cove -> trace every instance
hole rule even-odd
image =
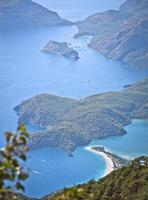
[[[25,194],[32,197],[41,197],[60,189],[78,184],[79,183],[83,183],[89,180],[94,179],[103,175],[105,171],[105,162],[102,158],[92,154],[84,149],[84,147],[79,147],[74,153],[74,157],[70,157],[64,152],[58,149],[50,149],[52,148],[41,149],[36,151],[30,152],[30,158],[28,161],[27,165],[30,169],[30,176],[25,185],[26,190]]]

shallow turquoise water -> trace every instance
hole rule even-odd
[[[85,37],[74,40],[73,36],[77,31],[77,27],[63,27],[50,29],[46,28],[25,30],[8,30],[6,31],[0,30],[0,107],[0,132],[3,133],[6,129],[15,130],[17,123],[17,117],[12,108],[23,100],[40,93],[48,93],[75,98],[80,98],[97,93],[102,92],[121,89],[123,85],[135,82],[148,76],[148,70],[133,69],[115,62],[108,60],[98,53],[87,47],[88,37]],[[30,158],[27,165],[31,168],[30,177],[26,184],[26,194],[36,197],[40,197],[58,189],[95,178],[101,177],[105,170],[105,163],[102,158],[86,151],[82,147],[75,150],[73,158],[68,157],[65,152],[55,149],[43,149],[36,151],[30,152]],[[147,153],[147,149],[146,145],[148,128],[147,122],[141,121],[142,122],[134,121],[133,124],[127,127],[129,134],[122,137],[114,137],[99,141],[95,141],[95,144],[100,144],[104,145],[109,149],[120,154],[133,157],[142,154]],[[38,0],[48,7],[59,11],[62,16],[72,20],[76,20],[81,19],[94,12],[117,7],[121,1],[117,0],[112,3],[108,0],[97,0],[85,1],[83,0],[79,1],[57,0],[53,1],[43,0]],[[80,53],[80,60],[75,62],[58,56],[41,54],[40,49],[51,39],[70,42],[75,49]],[[0,136],[0,145],[4,144],[3,143],[2,133]],[[33,127],[29,127],[30,132]]]
[[[132,158],[137,157],[143,155],[148,155],[148,120],[133,120],[132,124],[129,125],[125,127],[125,131],[126,130],[128,134],[121,136],[115,136],[107,138],[103,140],[98,140],[93,141],[90,145],[92,145],[96,144],[105,146],[108,150],[118,154],[122,156],[124,156],[128,158]]]

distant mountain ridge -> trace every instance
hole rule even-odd
[[[148,67],[148,0],[128,0],[120,6],[119,10],[111,10],[101,13],[97,13],[89,17],[82,21],[77,24],[79,31],[75,36],[76,37],[87,35],[92,35],[93,37],[89,45],[92,48],[98,51],[106,56],[111,59],[116,60],[135,67]]]
[[[23,28],[27,27],[31,27],[50,26],[68,25],[73,24],[67,20],[61,18],[56,12],[48,10],[48,9],[30,0],[1,0],[0,3],[0,28],[8,28],[23,27]]]

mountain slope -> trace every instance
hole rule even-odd
[[[28,197],[19,193],[7,193],[5,196],[5,197],[0,198],[0,200],[39,200],[37,199]]]
[[[22,27],[31,27],[48,26],[63,25],[67,25],[71,24],[70,22],[61,18],[60,17],[56,12],[51,11],[36,3],[30,0],[1,0],[0,3],[0,28],[9,27],[7,28]]]
[[[126,0],[125,3],[124,3],[120,6],[120,10],[135,10],[133,11],[141,10],[142,8],[142,10],[148,7],[148,1],[146,0]]]
[[[125,63],[132,66],[141,67],[148,67],[148,0],[127,0],[124,4],[120,6],[119,10],[111,10],[101,13],[97,13],[78,23],[79,32],[74,36],[77,37],[84,35],[92,35],[93,37],[89,45],[91,48],[95,49],[109,58],[115,60]]]

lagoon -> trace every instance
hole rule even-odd
[[[30,158],[27,164],[30,169],[31,167],[30,177],[26,183],[26,194],[33,197],[41,197],[51,192],[54,192],[63,188],[68,187],[94,179],[100,179],[103,175],[106,168],[106,164],[102,157],[88,151],[84,147],[80,147],[73,153],[74,157],[70,157],[64,152],[58,149],[54,149],[48,148],[30,152]],[[127,134],[123,136],[115,136],[111,137],[101,140],[96,140],[91,142],[89,146],[96,145],[102,145],[111,152],[119,155],[124,157],[128,159],[132,159],[139,156],[144,155],[148,155],[148,149],[147,145],[148,137],[148,120],[133,120],[132,124],[125,127]]]

